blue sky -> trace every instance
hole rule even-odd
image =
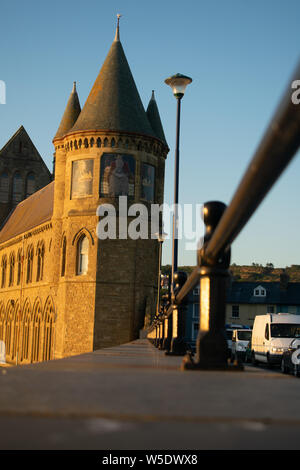
[[[83,106],[114,38],[117,12],[123,14],[121,21],[121,40],[145,108],[154,88],[170,151],[166,165],[165,202],[173,203],[173,191],[176,103],[169,88],[163,83],[166,77],[179,72],[194,78],[182,102],[180,161],[180,202],[197,204],[210,200],[220,200],[228,204],[240,179],[252,156],[300,57],[300,2],[296,0],[227,0],[145,1],[141,0],[103,1],[54,0],[50,2],[33,0],[12,0],[1,4],[0,57],[0,79],[7,83],[7,105],[0,105],[0,146],[1,148],[22,123],[51,170],[53,150],[52,139],[60,122],[74,79],[77,83],[80,100]],[[273,262],[278,267],[300,263],[300,233],[299,186],[300,164],[298,154],[235,242],[232,248],[232,262],[244,264]],[[179,264],[196,264],[196,255],[192,252],[185,252],[183,243],[179,243]],[[165,241],[163,263],[171,261],[171,242]]]

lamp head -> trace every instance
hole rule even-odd
[[[181,99],[183,96],[185,92],[187,85],[191,83],[192,79],[191,78],[181,74],[177,73],[177,74],[170,77],[165,80],[165,83],[171,87],[174,95],[177,99]]]

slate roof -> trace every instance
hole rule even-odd
[[[60,124],[56,134],[53,140],[63,137],[72,127],[75,123],[81,111],[81,108],[76,88],[76,82],[74,82],[72,91],[70,95],[69,99]]]
[[[149,102],[146,113],[149,121],[154,132],[158,139],[162,141],[167,145],[163,128],[160,117],[159,112],[155,98],[154,93],[154,91],[152,91],[152,96]]]
[[[119,39],[119,34],[118,30],[116,36],[112,45],[82,110],[75,124],[70,131],[71,132],[90,130],[104,130],[129,132],[156,137],[155,133],[151,126],[141,100],[129,66],[121,43]]]
[[[52,216],[53,212],[54,188],[54,181],[36,192],[18,204],[14,210],[12,211],[5,224],[0,232],[0,244],[23,233],[50,220]]]
[[[280,282],[259,282],[232,282],[227,292],[227,302],[235,304],[261,304],[294,305],[300,305],[300,282],[292,282],[288,283],[286,289],[281,288]],[[258,286],[262,286],[266,291],[266,296],[262,297],[254,296],[254,291]]]

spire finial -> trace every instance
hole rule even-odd
[[[119,27],[119,23],[120,19],[122,16],[121,14],[117,14],[117,26],[115,38],[115,41],[120,41]]]
[[[154,100],[155,100],[154,90],[152,90],[152,94],[151,99]]]
[[[73,82],[73,87],[72,92],[75,93],[76,91],[76,81]]]

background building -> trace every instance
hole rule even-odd
[[[118,233],[116,239],[100,240],[97,236],[97,225],[101,219],[97,211],[99,205],[110,203],[116,207],[118,220],[118,196],[126,196],[128,206],[140,201],[149,207],[152,202],[162,204],[164,189],[164,169],[168,148],[153,92],[146,112],[143,106],[123,50],[117,28],[115,39],[82,110],[80,105],[75,83],[53,143],[55,147],[55,180],[19,204],[0,231],[1,288],[0,293],[0,339],[5,340],[8,359],[25,363],[78,354],[136,339],[144,322],[145,310],[155,309],[158,269],[158,243],[156,239],[125,239]]]
[[[43,160],[23,126],[21,126],[0,151],[0,228],[11,211],[21,201],[48,184],[52,180],[52,176]]]

